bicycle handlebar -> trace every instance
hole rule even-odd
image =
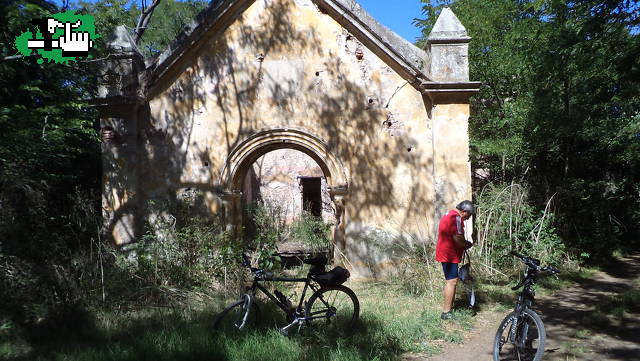
[[[520,258],[524,258],[524,256],[515,251],[512,251],[509,253],[515,256]]]
[[[541,268],[541,271],[546,272],[548,272],[552,274],[560,273],[560,269],[559,271],[557,268],[550,266],[546,266]]]
[[[532,257],[525,256],[515,251],[512,251],[509,253],[521,259],[523,263],[524,263],[528,266],[538,271],[544,272],[548,272],[552,274],[560,273],[560,272],[557,268],[550,266],[540,267],[540,260],[532,258]]]
[[[252,272],[256,278],[260,280],[266,281],[270,280],[274,278],[274,274],[273,272],[258,268],[252,267],[251,264],[248,254],[242,253],[242,266],[250,270],[251,274]]]
[[[521,261],[531,268],[538,270],[540,270],[540,261],[537,259],[532,258],[518,253],[519,252],[511,251],[511,254],[521,259]]]

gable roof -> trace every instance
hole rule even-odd
[[[339,24],[352,34],[370,50],[376,54],[400,75],[416,87],[432,79],[425,69],[429,69],[430,57],[428,53],[420,49],[378,22],[371,16],[354,0],[310,0]],[[199,47],[205,38],[223,33],[255,0],[220,0],[215,1],[199,14],[195,20],[179,34],[175,41],[163,52],[156,56],[145,61],[147,68],[147,87],[152,88],[159,83],[182,58]]]

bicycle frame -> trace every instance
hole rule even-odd
[[[519,345],[517,346],[522,346],[518,340],[516,340],[516,335],[518,327],[523,321],[522,316],[526,309],[531,309],[534,301],[535,292],[533,288],[537,278],[538,270],[529,266],[528,265],[525,275],[525,279],[518,285],[512,288],[513,291],[523,286],[522,290],[519,294],[517,298],[513,317],[514,319],[511,325],[510,335],[509,333],[510,342]],[[528,325],[525,325],[524,334],[528,331]]]
[[[511,254],[519,258],[526,266],[523,280],[511,289],[515,291],[522,288],[516,299],[514,311],[505,317],[499,327],[494,339],[493,354],[493,360],[501,360],[504,354],[509,359],[539,361],[544,354],[546,335],[544,324],[539,315],[532,309],[535,298],[534,286],[540,273],[556,274],[561,272],[552,266],[541,267],[539,260],[512,251]],[[502,349],[506,345],[506,349]]]
[[[322,289],[322,286],[316,285],[310,273],[304,278],[294,278],[272,277],[269,273],[265,275],[261,269],[250,268],[254,275],[254,279],[251,286],[247,288],[244,308],[249,310],[252,305],[253,299],[258,290],[264,294],[283,311],[286,315],[292,319],[289,324],[280,329],[282,333],[287,333],[289,328],[297,324],[300,327],[304,322],[316,319],[333,317],[335,313],[321,294],[318,298],[326,307],[334,312],[318,312],[318,314],[306,315],[304,309],[307,290],[311,289],[312,294]],[[280,299],[266,288],[261,282],[288,282],[305,283],[302,293],[296,307],[291,307],[292,305],[283,303]],[[243,318],[241,326],[244,326],[245,321]]]
[[[282,310],[286,313],[290,312],[292,309],[281,301],[263,285],[259,282],[288,282],[305,283],[303,290],[297,305],[294,310],[298,311],[303,309],[306,293],[309,288],[314,292],[320,288],[313,285],[311,277],[301,278],[292,278],[270,277],[262,278],[254,277],[253,283],[248,289],[254,296],[257,289],[264,294]],[[306,320],[312,318],[304,318]]]

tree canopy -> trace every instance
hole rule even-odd
[[[487,179],[476,179],[476,187],[488,182],[528,182],[538,208],[552,197],[559,231],[566,243],[577,252],[608,253],[618,245],[628,245],[640,219],[640,167],[640,3],[624,0],[594,0],[578,1],[556,0],[493,0],[423,1],[424,19],[417,19],[415,23],[423,29],[423,36],[419,41],[423,46],[441,8],[449,5],[473,38],[470,44],[470,77],[482,82],[481,92],[472,99],[472,114],[470,128],[472,166],[489,174]]]

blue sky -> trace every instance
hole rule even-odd
[[[414,42],[420,35],[418,28],[413,25],[413,19],[422,17],[422,5],[420,0],[355,0],[378,21],[409,41]],[[53,0],[54,3],[61,5],[64,0]],[[90,3],[94,0],[88,0]]]
[[[414,18],[422,18],[422,4],[420,0],[356,0],[359,4],[377,20],[398,34],[413,43],[420,35],[420,31],[412,24]]]

